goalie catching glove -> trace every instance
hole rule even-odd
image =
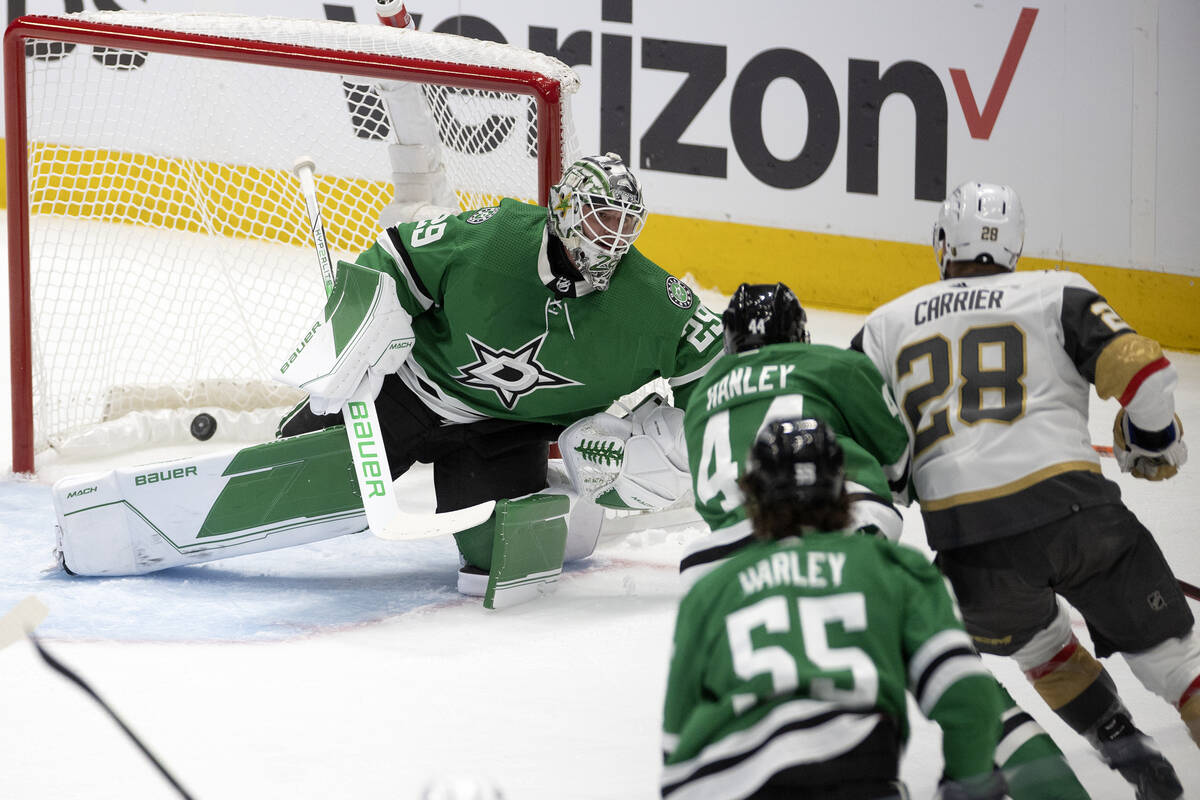
[[[1154,481],[1164,480],[1175,475],[1187,459],[1187,448],[1183,440],[1183,426],[1177,415],[1165,429],[1154,431],[1147,431],[1133,425],[1124,408],[1118,412],[1114,424],[1114,435],[1113,453],[1122,472],[1130,472],[1136,477]]]
[[[660,395],[652,394],[626,416],[619,418],[607,413],[599,413],[575,422],[560,435],[558,443],[568,475],[580,495],[600,505],[612,508],[647,510],[662,508],[676,501],[690,488],[691,482],[683,433],[683,411],[668,405]]]
[[[369,381],[372,397],[377,396],[386,376],[396,371],[408,356],[415,341],[409,314],[399,304],[395,281],[389,274],[348,262],[340,262],[334,286],[325,306],[324,315],[311,326],[280,368],[278,380],[308,392],[310,409],[316,414],[336,414],[356,390],[365,376]]]

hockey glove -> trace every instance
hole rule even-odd
[[[658,395],[651,395],[624,418],[602,413],[581,419],[567,428],[560,437],[558,443],[568,475],[580,495],[606,507],[628,509],[659,509],[676,502],[690,487],[691,482],[682,430],[683,411],[670,406]]]
[[[1146,431],[1134,425],[1129,419],[1125,409],[1121,409],[1115,418],[1113,435],[1114,439],[1113,448],[1114,455],[1122,472],[1132,473],[1134,477],[1155,481],[1163,480],[1174,476],[1187,461],[1187,448],[1183,440],[1183,427],[1178,415],[1166,428],[1156,431]]]
[[[988,774],[960,780],[942,780],[934,796],[934,800],[1000,800],[1007,797],[1007,782],[1003,773],[997,769]]]
[[[410,315],[400,306],[394,279],[386,273],[343,261],[339,266],[335,284],[326,305],[323,317],[310,326],[280,368],[278,381],[308,391],[310,409],[316,414],[336,414],[353,394],[365,376],[369,381],[373,397],[378,394],[385,376],[399,368],[412,349],[414,338]]]

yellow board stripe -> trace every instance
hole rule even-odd
[[[716,289],[730,295],[740,283],[788,283],[806,306],[865,313],[915,288],[939,279],[931,246],[652,214],[637,243],[640,251],[679,276],[690,273],[701,288]],[[1020,270],[1067,269],[1084,275],[1137,331],[1175,350],[1200,350],[1200,277],[1026,257],[1020,261]]]
[[[1085,461],[1072,461],[1049,466],[1006,484],[989,489],[962,493],[945,498],[934,500],[920,499],[922,510],[929,511],[943,510],[960,505],[988,500],[1013,494],[1048,478],[1071,471],[1085,471],[1101,473],[1100,465]]]

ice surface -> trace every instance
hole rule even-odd
[[[56,655],[87,677],[196,798],[415,798],[438,776],[477,775],[493,780],[510,800],[656,797],[660,761],[659,726],[671,628],[679,593],[675,568],[683,545],[700,531],[647,531],[605,539],[592,560],[565,571],[556,594],[499,613],[455,593],[456,553],[449,539],[397,544],[359,534],[303,547],[133,578],[73,579],[53,569],[53,518],[47,485],[7,477],[0,481],[0,614],[33,593],[51,608],[39,632]],[[0,798],[168,798],[174,793],[89,697],[45,667],[27,641],[0,651]],[[1126,479],[1107,458],[1104,473],[1120,483],[1128,503],[1154,532],[1179,576],[1200,584],[1200,551],[1194,542],[1200,510],[1200,463],[1191,464],[1173,481],[1157,485]],[[1139,725],[1157,739],[1188,787],[1200,787],[1200,757],[1172,708],[1143,689],[1118,657],[1107,663]],[[1041,703],[1011,661],[986,659],[1014,695],[1055,737],[1095,798],[1131,798],[1132,791]],[[939,732],[913,709],[914,734],[903,763],[903,775],[916,798],[930,797],[941,771]],[[1185,421],[1200,421],[1200,355],[1170,354],[1182,374],[1178,411]],[[844,345],[862,322],[859,316],[811,310],[814,340]],[[1093,400],[1093,440],[1108,444],[1114,406]],[[909,512],[903,541],[924,549],[919,516]],[[422,476],[414,474],[410,491],[422,492]],[[723,297],[704,293],[714,307],[723,308]]]

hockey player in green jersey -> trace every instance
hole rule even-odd
[[[904,502],[908,482],[909,436],[886,385],[871,361],[857,352],[811,342],[803,308],[792,291],[783,284],[741,285],[735,291],[723,316],[725,355],[702,379],[687,408],[684,421],[696,507],[712,533],[689,544],[680,564],[686,586],[753,538],[736,482],[745,469],[745,457],[758,431],[773,419],[800,416],[819,418],[834,429],[845,455],[853,528],[899,540],[903,518],[892,503],[894,497]]]
[[[366,518],[339,409],[363,384],[372,389],[392,478],[419,462],[431,463],[439,513],[495,503],[491,519],[455,535],[464,561],[457,584],[465,593],[492,595],[502,573],[517,595],[553,580],[565,561],[591,554],[607,506],[658,508],[681,497],[690,486],[682,429],[683,411],[651,396],[622,418],[604,412],[617,399],[663,378],[681,406],[722,350],[720,320],[683,284],[633,247],[647,217],[640,184],[619,157],[610,154],[577,160],[549,190],[549,208],[503,198],[498,205],[388,227],[354,263],[341,262],[324,313],[304,330],[280,367],[279,380],[308,391],[309,399],[280,422],[281,439],[228,455],[151,472],[124,470],[55,491],[63,568],[88,575],[132,574],[310,542],[364,530]],[[144,482],[188,476],[187,496],[146,490]],[[548,470],[548,445],[562,434],[563,466]],[[111,513],[127,506],[139,513]]]
[[[1098,751],[1103,760],[1132,784],[1139,800],[1175,800],[1183,790],[1171,765],[1134,724],[1109,673],[1074,635],[1067,602],[1083,615],[1099,658],[1120,652],[1137,679],[1176,708],[1200,745],[1200,644],[1190,607],[1153,537],[1121,501],[1118,485],[1104,478],[1088,429],[1089,387],[1120,402],[1113,449],[1122,470],[1149,481],[1170,478],[1187,461],[1182,426],[1174,412],[1175,370],[1157,342],[1136,333],[1082,276],[1066,271],[1015,271],[1023,248],[1025,221],[1019,196],[1010,186],[969,181],[956,187],[940,209],[932,235],[941,280],[910,292],[873,311],[852,344],[870,357],[889,381],[914,433],[913,480],[929,543],[958,598],[966,626],[981,652],[1012,656],[1051,708]]]
[[[680,565],[685,587],[753,540],[737,481],[746,468],[745,459],[758,432],[774,419],[801,415],[821,419],[835,432],[844,455],[852,530],[879,533],[894,541],[900,537],[901,516],[890,501],[906,502],[909,461],[909,437],[889,390],[875,366],[861,353],[808,342],[807,316],[793,293],[784,285],[740,285],[723,316],[726,354],[702,380],[685,414],[684,425],[695,486],[696,507],[713,532],[688,544]],[[1015,800],[1075,800],[1088,797],[1050,736],[1002,689],[1004,727],[998,751]]]
[[[941,726],[945,777],[938,796],[963,800],[1004,797],[1005,781],[993,764],[1001,724],[1000,690],[971,645],[940,574],[921,553],[877,536],[847,535],[851,523],[842,450],[829,426],[816,419],[772,420],[755,439],[740,485],[756,539],[696,582],[680,601],[664,706],[662,797],[667,798],[835,798],[849,800],[902,797],[898,762],[909,734],[906,687],[923,713]]]
[[[647,215],[639,182],[617,155],[610,154],[577,160],[551,189],[548,209],[507,198],[496,206],[389,227],[355,263],[342,263],[324,315],[280,378],[309,392],[309,400],[281,422],[280,434],[290,436],[341,423],[339,408],[366,375],[378,392],[376,401],[393,476],[404,473],[414,462],[432,463],[438,511],[451,511],[487,501],[531,495],[547,488],[547,447],[568,425],[603,412],[614,400],[659,377],[668,379],[680,409],[720,351],[720,321],[682,282],[650,261],[633,246]],[[636,459],[626,458],[608,479],[613,503],[636,507],[673,501],[687,486],[679,410],[652,404],[626,422],[626,435],[648,437],[644,482]],[[461,590],[479,593],[491,566],[493,524],[489,523],[456,536],[466,564],[459,577]],[[593,514],[578,534],[568,529],[567,557],[589,554],[595,543],[600,518]],[[395,342],[411,342],[411,348],[396,349]],[[605,493],[591,485],[590,496]]]

